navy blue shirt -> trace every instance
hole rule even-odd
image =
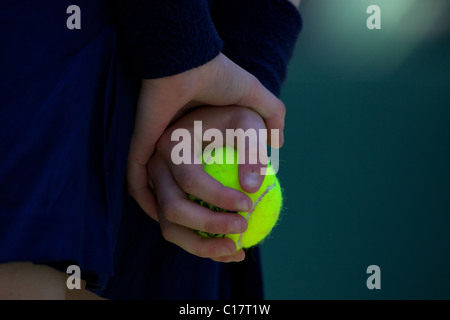
[[[81,30],[69,30],[65,24],[70,15],[65,12],[72,1],[25,1],[1,1],[0,6],[0,38],[2,43],[0,55],[0,262],[17,261],[75,261],[82,269],[100,273],[113,273],[114,230],[119,216],[108,204],[108,200],[117,196],[122,184],[126,153],[133,116],[129,103],[135,94],[131,90],[118,51],[114,18],[108,1],[77,1],[81,11]]]
[[[124,192],[124,173],[140,79],[171,75],[196,67],[214,58],[220,51],[255,75],[273,92],[278,94],[295,41],[301,26],[300,16],[295,8],[285,0],[209,1],[167,0],[137,1],[100,1],[78,0],[77,4],[81,11],[81,29],[68,29],[65,22],[72,15],[65,10],[74,3],[65,0],[21,1],[6,0],[0,3],[0,75],[0,263],[15,261],[30,261],[49,264],[64,270],[69,263],[79,265],[91,289],[108,298],[200,298],[217,299],[235,297],[237,293],[247,297],[262,298],[262,281],[258,248],[252,250],[244,262],[236,264],[222,264],[190,255],[162,238],[158,224],[143,213],[131,197]]]

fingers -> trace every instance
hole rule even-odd
[[[204,207],[188,199],[185,191],[181,189],[173,178],[169,169],[159,156],[155,155],[151,162],[152,166],[151,173],[155,183],[155,187],[158,191],[158,196],[159,212],[163,213],[166,220],[189,228],[215,234],[240,233],[244,232],[247,227],[246,220],[238,214],[229,212],[215,212]],[[231,191],[240,192],[230,189]]]
[[[141,89],[127,165],[127,186],[129,192],[148,215],[160,222],[162,231],[166,239],[199,256],[209,257],[222,261],[242,258],[243,253],[236,252],[235,243],[229,239],[223,238],[205,240],[189,229],[195,229],[213,233],[229,233],[246,228],[246,221],[242,221],[240,216],[230,213],[215,213],[192,202],[187,198],[186,192],[218,207],[232,211],[248,211],[252,204],[246,195],[230,188],[225,187],[205,173],[200,166],[175,166],[165,154],[164,159],[159,157],[149,166],[150,157],[154,154],[157,142],[169,124],[180,117],[184,109],[203,104],[221,106],[236,105],[250,109],[259,114],[263,119],[268,131],[267,137],[270,145],[274,147],[280,147],[284,141],[283,135],[285,111],[284,104],[269,91],[253,76],[221,54],[205,65],[176,76],[153,80],[144,80]],[[262,177],[258,173],[265,162],[246,162],[239,167],[239,176],[241,185],[246,192],[256,192],[262,183]],[[159,210],[157,214],[155,197],[149,185],[149,172],[157,189]],[[256,152],[244,146],[245,152],[241,152],[240,156],[251,156]],[[243,117],[240,121],[240,128],[251,127],[251,122],[245,122]],[[160,164],[165,162],[171,163],[170,168]],[[280,133],[273,136],[272,129]],[[215,115],[215,120],[224,120]],[[261,160],[259,151],[257,159]],[[260,122],[259,127],[265,127]],[[216,128],[221,128],[219,123]]]
[[[245,143],[238,143],[237,145],[239,156],[239,178],[240,184],[243,190],[249,193],[257,192],[260,188],[264,179],[264,175],[261,175],[261,169],[267,167],[268,160],[267,149],[267,139],[265,125],[261,117],[255,112],[251,110],[239,107],[230,121],[230,126],[233,128],[242,128],[244,132],[252,132],[248,130],[253,130],[254,136],[247,134],[248,139],[239,139]]]
[[[241,69],[244,73],[241,77],[242,82],[240,86],[247,89],[242,97],[235,105],[246,106],[259,114],[264,119],[265,125],[268,131],[268,144],[273,147],[280,148],[284,142],[284,133],[286,109],[284,103],[280,100],[267,89],[252,75]],[[272,130],[278,132],[278,136],[272,137]],[[237,68],[241,68],[238,65]]]
[[[218,181],[205,172],[202,165],[188,164],[172,165],[171,168],[172,173],[178,185],[187,193],[205,201],[217,207],[230,211],[238,211],[245,212],[249,211],[252,206],[252,202],[248,196],[241,192],[232,188],[226,187]]]
[[[284,143],[284,133],[286,109],[284,103],[271,93],[258,81],[244,97],[239,102],[239,104],[248,105],[253,110],[261,115],[264,119],[268,132],[267,140],[269,145],[275,148],[281,148]]]
[[[152,216],[154,205],[153,196],[147,180],[147,164],[156,147],[156,143],[170,122],[179,117],[182,110],[186,110],[186,107],[204,104],[220,106],[231,105],[236,105],[250,108],[259,114],[264,119],[268,132],[268,142],[273,147],[281,147],[284,141],[283,131],[284,127],[285,105],[268,90],[252,75],[221,54],[216,58],[201,67],[190,70],[182,74],[164,78],[143,81],[138,103],[134,130],[131,142],[127,166],[127,189],[146,213]],[[254,190],[256,184],[251,185],[250,178],[247,190]],[[278,132],[277,136],[272,134],[272,130]]]
[[[156,87],[155,82],[144,80],[142,85],[137,108],[134,130],[132,136],[127,164],[127,184],[128,192],[132,195],[143,210],[152,217],[155,218],[156,214],[154,197],[148,183],[148,178],[147,165],[151,155],[155,152],[156,143],[167,126],[175,114],[183,105],[184,101],[178,96],[168,92],[169,85],[161,85]],[[165,79],[156,84],[165,83],[171,80]]]
[[[173,178],[166,164],[160,155],[156,154],[152,159],[150,172],[155,183],[155,187],[158,192],[158,209],[159,221],[162,233],[166,240],[175,244],[187,251],[200,257],[211,258],[221,262],[239,261],[244,258],[242,252],[236,252],[236,247],[235,242],[227,238],[223,238],[207,239],[203,238],[193,231],[193,229],[216,234],[241,233],[245,231],[247,227],[247,223],[245,219],[236,213],[224,212],[214,212],[195,203],[187,198],[186,193],[181,189]]]
[[[164,238],[191,253],[201,257],[207,257],[219,262],[241,261],[246,257],[243,250],[236,251],[235,243],[231,239],[223,238],[205,239],[191,231],[194,229],[216,234],[241,233],[247,229],[247,221],[239,215],[232,213],[214,212],[189,200],[187,193],[221,208],[232,211],[247,211],[251,208],[252,204],[248,196],[236,190],[224,186],[205,172],[202,165],[194,163],[195,154],[191,153],[190,158],[190,164],[183,163],[175,165],[171,158],[171,151],[176,143],[170,140],[171,132],[181,124],[176,123],[175,127],[165,132],[158,143],[158,151],[153,157],[148,167],[158,193],[159,221]],[[255,139],[250,138],[251,143],[244,143],[248,141],[242,137],[235,139],[245,142],[239,147],[243,149],[239,154],[243,158],[239,170],[241,185],[246,192],[256,192],[262,183],[263,179],[260,174],[260,168],[266,166],[260,159],[265,159],[257,149],[262,148],[265,154],[267,147],[264,138],[260,144],[258,133],[260,129],[265,129],[265,125],[261,117],[255,112],[247,108],[233,107],[205,107],[197,109],[180,121],[183,127],[189,128],[191,136],[194,136],[192,125],[194,120],[203,120],[209,127],[216,126],[218,130],[224,133],[227,129],[238,128],[245,132],[251,128],[255,134]],[[253,164],[248,160],[257,157]],[[250,174],[251,180],[247,181]],[[255,145],[259,148],[251,148]]]
[[[281,147],[284,142],[284,121],[286,110],[284,103],[262,85],[258,79],[222,54],[210,62],[212,66],[211,79],[207,81],[208,86],[199,100],[210,105],[235,105],[249,108],[255,111],[263,118],[269,133],[268,137],[269,145],[276,147]],[[272,129],[279,132],[277,139],[272,139],[271,132]]]
[[[236,245],[231,239],[225,238],[215,238],[209,239],[203,238],[192,231],[182,226],[170,222],[162,218],[160,221],[162,233],[165,239],[170,242],[173,243],[188,252],[199,257],[206,258],[210,258],[215,261],[222,262],[235,262],[242,261],[245,257],[243,250],[236,251]]]
[[[229,256],[223,256],[210,258],[213,260],[219,262],[227,263],[232,262],[239,262],[244,260],[245,258],[245,253],[243,249],[240,249],[233,254]]]
[[[225,107],[206,107],[200,108],[185,116],[176,127],[181,126],[188,129],[193,139],[198,139],[197,143],[201,146],[203,136],[195,135],[195,129],[191,126],[195,120],[203,120],[205,132],[213,128],[219,131],[224,138],[219,140],[224,140],[239,150],[239,170],[240,184],[244,191],[251,193],[256,192],[260,187],[264,178],[260,173],[262,168],[266,167],[268,162],[267,151],[267,141],[264,121],[257,113],[247,108],[229,106]],[[189,158],[191,164],[174,164],[170,150],[174,149],[178,143],[171,140],[171,133],[176,129],[172,128],[164,133],[159,142],[158,148],[162,153],[177,183],[184,191],[218,207],[232,211],[248,211],[252,204],[249,198],[242,193],[230,188],[226,188],[219,182],[206,173],[201,165],[192,164],[196,158],[201,156],[192,153]],[[207,146],[222,147],[222,142],[215,141]]]

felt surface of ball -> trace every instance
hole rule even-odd
[[[278,180],[269,163],[264,180],[259,190],[254,193],[247,193],[240,186],[238,174],[238,158],[237,149],[230,147],[214,149],[214,154],[204,155],[202,163],[206,172],[225,186],[233,188],[247,194],[253,202],[253,208],[248,212],[236,212],[248,221],[248,228],[243,234],[214,234],[198,231],[196,232],[205,238],[220,237],[226,237],[235,241],[238,250],[242,248],[249,248],[258,244],[269,234],[277,223],[282,206],[282,191]],[[226,212],[226,210],[216,207],[202,200],[190,195],[189,199],[195,202],[214,211]],[[221,165],[217,159],[223,159]]]

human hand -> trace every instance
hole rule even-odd
[[[225,238],[205,239],[191,230],[193,229],[215,234],[238,233],[244,232],[247,227],[247,220],[236,213],[214,212],[193,202],[188,199],[188,193],[216,206],[231,211],[249,211],[253,204],[248,196],[241,192],[224,186],[204,171],[202,164],[195,164],[194,158],[199,158],[200,154],[191,153],[191,163],[174,164],[172,151],[179,142],[172,138],[172,133],[176,130],[182,128],[189,132],[191,139],[202,145],[203,135],[194,135],[194,121],[202,121],[202,132],[214,127],[225,136],[226,129],[236,129],[241,128],[245,131],[250,128],[255,129],[265,129],[264,123],[260,116],[250,109],[231,106],[225,107],[201,107],[185,115],[171,127],[166,130],[158,142],[155,155],[151,158],[148,167],[158,204],[158,215],[153,217],[159,222],[164,238],[195,255],[208,258],[222,262],[241,261],[246,257],[243,250],[236,251],[236,245],[231,239]],[[244,146],[237,145],[240,157],[245,156],[246,162],[239,165],[239,176],[241,187],[249,193],[256,192],[262,184],[264,177],[260,175],[260,169],[266,160],[266,146],[263,142],[264,150],[251,149],[248,143]],[[248,159],[256,152],[256,164],[249,164]],[[214,147],[222,147],[222,141],[213,141]]]
[[[155,200],[151,190],[148,185],[148,177],[147,164],[155,150],[156,143],[168,125],[189,109],[195,106],[205,105],[224,106],[233,105],[250,108],[259,114],[264,120],[267,129],[278,129],[280,141],[271,141],[269,130],[268,139],[270,146],[281,146],[283,142],[283,136],[285,109],[284,104],[262,85],[255,77],[238,66],[221,53],[216,58],[204,65],[177,75],[163,78],[143,81],[137,108],[135,126],[131,142],[127,166],[127,187],[130,194],[147,214],[154,217]]]
[[[292,4],[298,8],[300,6],[301,0],[289,0]]]

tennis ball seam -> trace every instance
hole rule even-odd
[[[253,204],[252,208],[251,209],[248,213],[246,217],[246,221],[248,222],[250,218],[250,217],[256,208],[259,203],[272,189],[276,187],[276,182],[277,184],[276,180],[272,185],[269,185],[263,193],[258,196],[258,197]],[[241,244],[242,238],[245,232],[240,234],[238,239],[237,242],[238,248],[242,247],[242,242]]]
[[[226,187],[232,188],[248,195],[252,200],[252,204],[248,212],[239,212],[226,210],[218,208],[189,194],[189,199],[196,202],[201,205],[214,211],[225,212],[233,212],[240,215],[248,222],[248,226],[244,233],[232,234],[211,234],[203,231],[193,230],[202,237],[208,238],[225,237],[232,239],[236,243],[237,249],[244,248],[249,248],[259,244],[271,231],[278,218],[281,208],[282,196],[279,182],[274,173],[275,178],[271,178],[267,181],[267,175],[260,189],[254,194],[249,194],[243,190],[239,182],[238,158],[237,150],[227,146],[213,151],[216,153],[202,154],[202,167],[207,173]],[[232,152],[234,155],[234,160],[231,164],[229,160],[233,159]],[[268,170],[270,170],[270,164],[268,164]]]

